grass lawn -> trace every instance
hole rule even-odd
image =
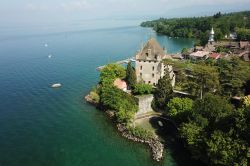
[[[147,130],[149,130],[155,133],[155,130],[151,124],[150,125],[149,118],[142,118],[144,119],[139,119],[135,121],[135,125],[139,127],[143,128]]]

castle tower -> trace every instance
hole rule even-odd
[[[209,41],[208,39],[209,44],[213,44],[214,40],[214,37],[215,33],[213,27],[212,28],[209,35]]]
[[[166,54],[164,50],[157,41],[153,38],[151,38],[136,56],[136,69],[137,81],[139,82],[141,81],[147,84],[149,84],[155,86],[158,82],[159,79],[165,75],[166,71],[167,69],[171,78],[173,87],[175,84],[175,75],[173,71],[173,69],[171,65],[165,65],[162,61],[162,60],[168,58],[172,59],[171,58],[170,56]]]

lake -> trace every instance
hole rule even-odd
[[[99,74],[95,67],[133,56],[150,37],[156,37],[162,46],[166,47],[169,53],[180,52],[183,47],[191,47],[193,44],[193,40],[187,39],[179,39],[156,35],[151,29],[139,27],[135,24],[127,26],[98,27],[87,29],[73,28],[62,30],[58,27],[58,31],[54,30],[50,32],[36,33],[36,29],[29,33],[29,29],[25,29],[25,34],[21,30],[2,28],[0,30],[0,166],[81,166],[85,165],[102,166],[106,165],[110,166],[114,165],[125,166],[179,165],[189,165],[185,161],[181,162],[181,158],[173,156],[171,149],[167,149],[163,162],[157,163],[152,161],[149,149],[144,145],[131,142],[121,137],[105,114],[86,103],[83,98],[98,81]],[[61,83],[62,87],[58,89],[49,88],[52,83]],[[51,58],[47,57],[51,54]]]

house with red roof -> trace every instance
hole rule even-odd
[[[221,57],[221,54],[213,52],[214,53],[210,53],[209,56],[209,58],[217,60],[218,59]]]
[[[117,78],[114,82],[114,86],[117,87],[117,88],[122,90],[126,92],[127,90],[127,83],[123,80],[122,80],[119,78]]]

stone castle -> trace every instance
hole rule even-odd
[[[173,87],[175,84],[175,75],[173,71],[173,67],[170,65],[166,65],[161,61],[164,59],[172,59],[172,57],[166,54],[164,50],[157,41],[153,38],[151,38],[137,54],[136,57],[136,67],[135,65],[136,71],[137,81],[139,82],[143,82],[154,86],[157,84],[159,79],[163,77],[166,73],[168,70],[171,81]]]

